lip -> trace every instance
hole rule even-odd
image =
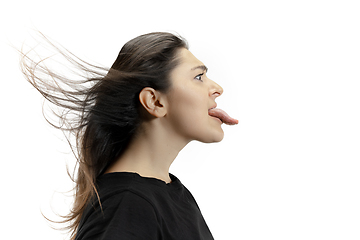
[[[210,115],[208,116],[216,120],[220,123],[221,123],[222,125],[223,121],[217,117],[215,117]],[[208,110],[209,112],[212,108],[213,109],[217,107],[217,104],[214,105],[210,108]]]
[[[222,120],[216,117],[215,117],[209,115],[210,117],[216,120],[220,123],[222,124],[224,122]]]
[[[216,120],[220,123],[222,124],[223,122],[221,119],[210,115],[208,116]],[[215,105],[214,105],[210,108],[207,110],[210,111],[211,109],[215,109],[217,106],[216,102]]]
[[[214,106],[208,109],[209,110],[213,109],[217,107],[217,104],[214,104],[216,105],[212,105]]]

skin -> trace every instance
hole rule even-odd
[[[142,116],[144,120],[136,135],[130,143],[128,147],[120,157],[106,172],[135,172],[144,177],[150,177],[159,179],[167,183],[171,182],[169,175],[169,169],[172,163],[180,151],[190,142],[194,140],[206,143],[218,142],[223,139],[224,133],[221,127],[222,122],[218,119],[208,115],[208,110],[216,106],[215,99],[223,93],[223,89],[218,84],[211,80],[206,75],[206,68],[203,63],[194,56],[191,52],[186,49],[180,49],[178,55],[180,59],[180,63],[172,72],[170,78],[172,85],[170,90],[165,94],[148,87],[143,89],[139,95],[139,99],[143,107],[142,112]]]

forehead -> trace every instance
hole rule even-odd
[[[196,58],[190,51],[184,48],[180,50],[179,55],[180,61],[178,67],[183,69],[181,70],[186,70],[191,71],[198,66],[204,65],[201,61]]]

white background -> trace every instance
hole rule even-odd
[[[18,54],[9,44],[20,47],[23,42],[30,43],[35,28],[63,45],[79,57],[110,67],[125,42],[138,35],[154,31],[176,31],[189,41],[191,51],[209,67],[209,77],[218,82],[226,91],[218,100],[218,106],[240,120],[239,126],[224,126],[225,139],[217,144],[190,143],[180,154],[171,169],[191,191],[197,200],[215,239],[261,240],[266,239],[340,239],[360,239],[360,65],[360,9],[358,1],[338,0],[267,1],[263,0],[241,1],[75,1],[56,1],[12,0],[1,3],[0,25],[1,113],[1,219],[1,235],[9,239],[66,239],[66,235],[52,229],[40,213],[54,219],[54,210],[65,215],[72,201],[61,193],[71,189],[72,184],[66,173],[66,164],[72,165],[74,160],[61,134],[49,127],[41,115],[42,98],[21,75],[18,65]]]

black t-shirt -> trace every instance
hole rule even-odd
[[[212,235],[205,221],[195,200],[191,194],[174,175],[170,175],[172,182],[168,184],[158,179],[143,177],[136,173],[122,172],[104,174],[98,178],[97,185],[98,192],[101,200],[101,208],[96,198],[86,208],[82,217],[75,240],[125,240],[130,239],[161,240],[209,240],[213,239]]]

